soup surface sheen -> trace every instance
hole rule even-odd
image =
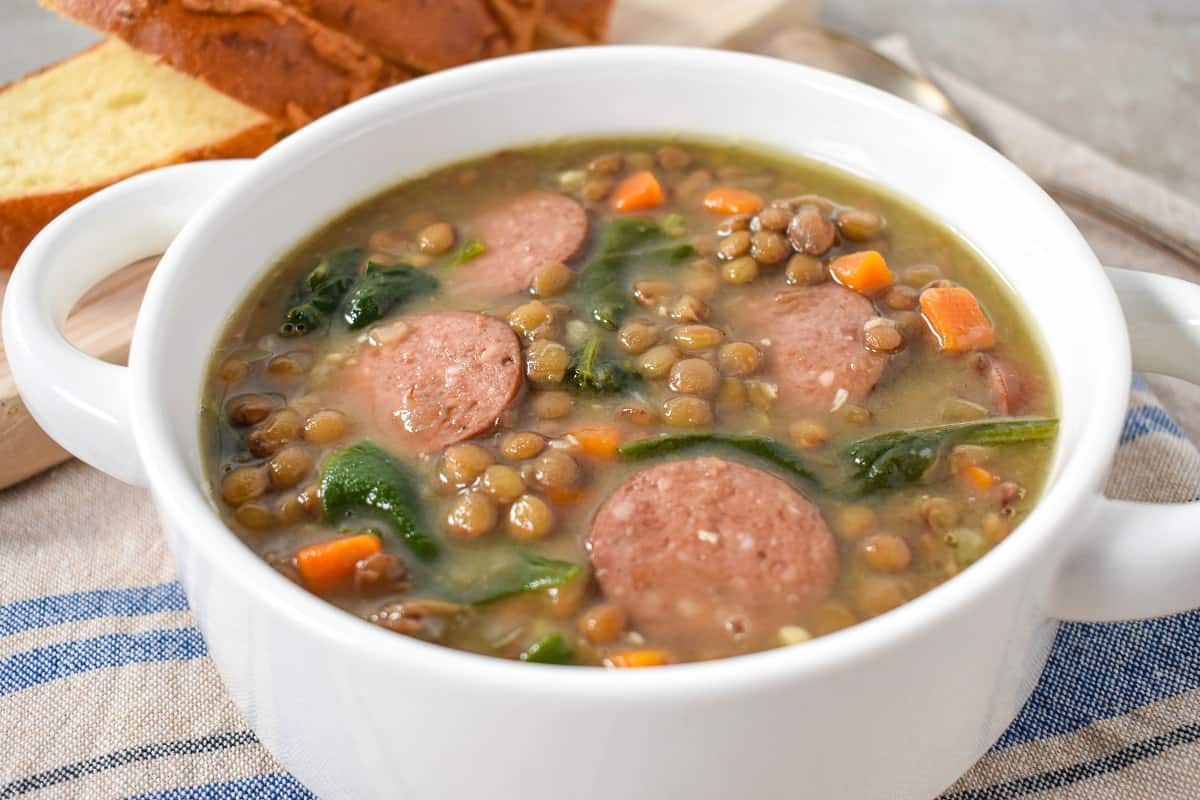
[[[1054,389],[1038,341],[1005,286],[969,246],[917,207],[830,167],[740,148],[681,140],[588,140],[501,152],[412,180],[353,209],[312,237],[272,271],[233,318],[213,357],[202,422],[216,504],[245,544],[290,579],[350,612],[396,632],[475,652],[536,662],[630,667],[709,659],[804,642],[885,612],[953,577],[1001,541],[1028,514],[1047,475],[1056,431]]]

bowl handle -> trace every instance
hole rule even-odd
[[[200,207],[247,167],[248,160],[202,162],[168,167],[130,178],[103,190],[73,206],[46,226],[24,251],[6,288],[2,317],[5,351],[16,386],[35,421],[54,439],[78,458],[127,483],[147,485],[133,435],[129,405],[129,370],[86,355],[70,344],[63,334],[63,325],[74,304],[91,286],[130,263],[163,252]]]
[[[1050,590],[1049,611],[1060,619],[1082,621],[1115,621],[1166,615],[1200,607],[1200,502],[1158,504],[1113,500],[1099,496],[1091,522],[1092,528],[1079,550],[1068,555]],[[1172,376],[1200,385],[1200,285],[1156,274],[1109,268],[1108,275],[1118,294],[1130,333],[1134,369]]]

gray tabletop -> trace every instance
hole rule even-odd
[[[1200,193],[1200,0],[859,0],[823,0],[821,18],[825,25],[867,38],[897,31],[910,37],[918,52],[1128,165],[1195,199]],[[0,80],[9,80],[94,42],[92,33],[54,17],[31,0],[0,0]]]

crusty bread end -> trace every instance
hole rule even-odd
[[[124,40],[135,49],[157,56],[165,63],[270,116],[293,129],[355,99],[410,77],[408,72],[385,61],[352,38],[319,23],[280,0],[40,0],[44,5],[71,19]]]
[[[282,133],[274,120],[170,69],[114,40],[106,41],[0,89],[0,269],[10,269],[28,243],[46,223],[78,200],[129,175],[172,163],[209,158],[252,157],[269,147]]]

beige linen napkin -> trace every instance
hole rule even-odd
[[[227,698],[191,618],[146,492],[124,486],[75,461],[0,494],[0,798],[100,798],[141,795],[167,800],[208,797],[311,797],[257,742]],[[1022,797],[1194,799],[1200,780],[1200,660],[1194,656],[1200,617],[1186,616],[1127,626],[1065,626],[1036,696],[998,748],[947,792],[952,800],[994,800]],[[1061,135],[930,64],[928,70],[1006,153],[1038,178],[1080,178],[1161,214],[1165,224],[1200,232],[1200,209]],[[735,34],[739,43],[781,49],[777,31],[810,18],[811,4],[760,0],[738,3],[623,0],[614,23],[615,39],[719,45]],[[1131,433],[1115,463],[1110,493],[1146,499],[1189,499],[1200,489],[1200,461],[1193,446],[1166,422],[1148,387],[1138,384],[1132,394]],[[1071,212],[1106,263],[1196,278],[1188,264],[1096,220]],[[1187,429],[1200,431],[1200,406],[1191,395],[1156,381]],[[892,51],[904,55],[902,42],[891,42]]]

